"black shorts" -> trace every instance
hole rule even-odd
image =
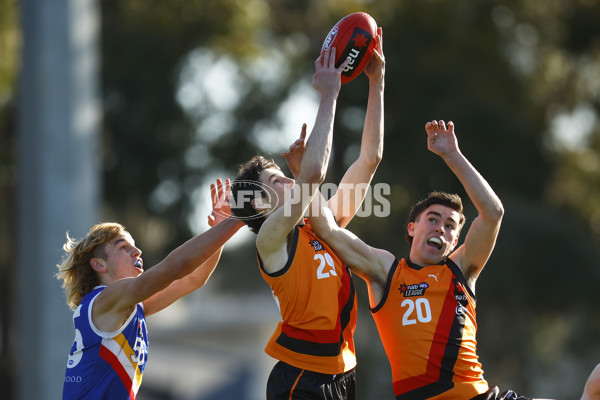
[[[274,367],[268,379],[267,386],[267,400],[355,400],[355,390],[356,378],[354,369],[341,374],[333,375],[324,374],[300,369],[283,362],[279,361]]]
[[[472,398],[471,400],[532,400],[531,398],[523,396],[517,394],[511,390],[508,390],[501,393],[500,394],[499,389],[496,385],[486,392]]]

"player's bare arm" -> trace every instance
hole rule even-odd
[[[319,184],[323,182],[327,169],[332,142],[334,116],[337,103],[337,99],[341,85],[341,73],[347,64],[347,59],[339,68],[335,68],[335,48],[329,48],[323,55],[318,57],[315,63],[316,72],[313,76],[313,87],[320,95],[319,107],[313,129],[307,141],[301,162],[301,169],[288,197],[295,200],[290,202],[289,207],[283,206],[274,211],[263,224],[258,234],[256,242],[258,252],[263,262],[263,266],[267,272],[275,272],[282,268],[287,261],[288,255],[287,247],[288,237],[302,217],[315,194]]]
[[[447,126],[444,121],[434,121],[426,123],[425,128],[428,136],[427,140],[429,150],[442,157],[463,185],[470,199],[478,211],[478,215],[469,228],[463,244],[451,254],[450,258],[460,266],[470,286],[474,289],[474,283],[490,256],[495,245],[504,211],[500,200],[486,181],[459,150],[453,122],[449,122]]]
[[[318,204],[320,212],[311,213],[309,219],[312,228],[319,238],[325,241],[343,263],[367,282],[369,291],[369,298],[371,306],[379,304],[384,294],[388,273],[395,259],[394,255],[384,250],[371,247],[350,231],[337,225],[331,210],[326,205],[325,199],[319,192],[313,201]]]
[[[149,316],[167,307],[179,299],[205,285],[208,280],[214,271],[220,259],[223,248],[223,245],[203,263],[191,273],[180,279],[174,281],[165,289],[155,294],[144,302],[145,315]],[[230,186],[230,180],[227,178],[224,184],[221,179],[217,179],[216,182],[210,185],[212,206],[212,211],[208,218],[208,223],[211,228],[228,219],[237,222],[237,225],[232,228],[236,231],[244,225],[244,223],[231,217],[231,210],[228,198],[231,191]]]
[[[362,204],[370,183],[382,158],[384,141],[384,106],[385,60],[383,49],[382,28],[378,27],[374,52],[364,71],[369,80],[369,95],[362,136],[359,157],[348,169],[341,180],[336,194],[329,199],[328,206],[333,212],[339,226],[346,227]]]
[[[94,303],[92,311],[92,320],[100,330],[111,332],[119,328],[129,315],[137,303],[143,302],[168,287],[172,282],[188,275],[214,255],[223,245],[240,227],[240,222],[232,218],[228,218],[207,231],[192,238],[174,250],[160,263],[135,277],[122,278],[110,284],[99,294]],[[135,251],[133,244],[125,242],[119,244],[117,251]],[[157,306],[153,311],[152,306],[147,311],[147,315],[157,311]]]

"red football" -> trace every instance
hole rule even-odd
[[[364,12],[358,12],[347,15],[343,18],[331,29],[324,42],[321,51],[321,55],[330,47],[336,47],[336,67],[340,66],[346,58],[350,58],[350,62],[342,73],[341,80],[342,84],[349,82],[361,73],[372,56],[376,43],[377,25],[376,21],[368,14]]]

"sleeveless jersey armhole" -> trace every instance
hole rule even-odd
[[[286,264],[279,270],[273,273],[268,273],[264,268],[264,264],[257,249],[256,254],[259,266],[262,272],[268,276],[273,277],[277,277],[285,274],[292,264],[297,247],[299,236],[300,227],[295,226],[294,231],[294,235],[292,243],[292,246],[290,250]]]
[[[375,313],[381,309],[385,303],[387,299],[393,278],[394,275],[399,263],[399,259],[395,259],[393,262],[387,277],[386,285],[383,297],[380,302],[376,306],[371,308],[371,313]]]
[[[87,312],[87,317],[89,325],[93,332],[100,337],[109,339],[114,337],[118,335],[126,328],[137,313],[137,306],[141,305],[143,312],[143,303],[139,303],[135,306],[130,314],[124,323],[116,330],[112,332],[107,332],[103,331],[96,327],[92,319],[92,311],[94,302],[98,296],[101,292],[100,290],[90,301],[88,305]]]

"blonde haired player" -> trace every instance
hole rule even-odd
[[[58,279],[62,280],[69,307],[74,310],[73,319],[75,331],[75,339],[68,357],[62,400],[83,399],[89,400],[112,399],[135,399],[140,385],[148,357],[148,337],[145,317],[158,312],[205,284],[217,265],[223,245],[243,224],[229,216],[228,202],[221,200],[229,188],[229,180],[224,190],[221,180],[217,180],[217,186],[211,185],[213,197],[213,211],[209,219],[210,229],[192,238],[174,250],[163,260],[144,272],[141,250],[137,248],[132,236],[119,223],[103,223],[93,226],[85,238],[78,242],[67,236],[68,240],[64,246],[67,256],[59,266]]]

